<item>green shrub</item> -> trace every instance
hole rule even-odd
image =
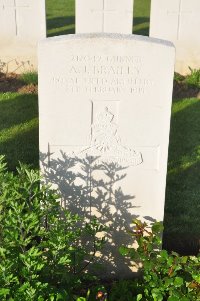
[[[135,297],[141,293],[142,293],[142,287],[139,279],[135,278],[136,279],[128,280],[122,280],[113,284],[109,294],[109,301],[132,301],[136,300],[137,297]]]
[[[20,80],[25,84],[29,85],[27,84],[32,84],[37,85],[38,83],[38,74],[36,72],[32,71],[33,72],[26,72],[20,75]]]
[[[72,214],[60,206],[59,197],[54,190],[40,184],[40,178],[37,172],[29,169],[22,165],[17,170],[17,175],[7,171],[3,156],[0,156],[0,300],[5,301],[43,301],[48,300],[53,301],[60,300],[71,301],[75,300],[80,301],[140,301],[200,301],[200,256],[180,256],[174,252],[170,254],[166,251],[161,249],[161,240],[162,224],[157,222],[152,224],[151,231],[146,224],[138,220],[134,221],[135,228],[131,235],[135,238],[138,245],[137,249],[121,246],[120,251],[124,256],[128,256],[136,262],[142,263],[141,277],[131,280],[127,280],[101,285],[96,281],[89,286],[87,282],[93,279],[87,270],[88,265],[92,262],[95,257],[96,251],[102,247],[105,239],[97,239],[97,233],[106,229],[98,223],[96,219],[87,222]],[[84,237],[84,243],[81,242]]]
[[[76,215],[72,215],[68,211],[61,207],[56,193],[48,187],[40,186],[40,176],[34,171],[28,169],[22,165],[18,168],[16,175],[7,171],[6,165],[2,156],[0,158],[0,300],[18,301],[51,300],[67,300],[71,301],[76,299],[74,292],[79,291],[82,281],[90,277],[86,272],[86,268],[95,256],[95,252],[102,246],[104,239],[97,239],[95,234],[105,229],[94,219],[88,223],[82,220]],[[83,236],[92,242],[93,249],[91,251],[87,243],[81,244],[81,240]]]
[[[185,81],[188,85],[195,86],[199,88],[200,88],[200,70],[196,69],[193,69],[189,67],[191,73],[190,74],[186,76]]]
[[[176,72],[174,74],[174,81],[179,82],[183,81],[185,78],[184,76]]]
[[[138,245],[138,249],[128,248],[125,246],[120,248],[121,255],[130,256],[135,261],[142,262],[142,278],[140,282],[143,289],[141,293],[137,294],[137,298],[132,300],[153,301],[195,301],[200,300],[200,256],[197,257],[193,256],[180,256],[174,252],[170,254],[165,250],[161,250],[161,233],[163,229],[162,224],[158,222],[153,224],[151,230],[148,228],[147,224],[137,220],[134,221],[135,226],[135,230],[132,234],[136,240]]]

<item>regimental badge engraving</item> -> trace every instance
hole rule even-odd
[[[97,114],[94,121],[91,126],[91,139],[90,146],[82,150],[76,156],[84,156],[99,157],[98,161],[109,163],[117,163],[123,166],[135,166],[143,163],[143,161],[141,153],[122,145],[121,140],[118,134],[118,127],[114,120],[114,114],[105,107],[104,110]]]

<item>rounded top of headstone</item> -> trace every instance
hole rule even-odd
[[[64,35],[53,37],[47,38],[40,40],[39,44],[48,43],[56,43],[54,42],[61,43],[70,40],[97,40],[108,40],[106,39],[115,40],[124,40],[129,41],[127,40],[138,42],[143,42],[157,44],[170,47],[175,48],[173,43],[169,41],[145,36],[127,34],[109,33],[89,33],[91,34],[85,33],[87,34],[74,34]]]

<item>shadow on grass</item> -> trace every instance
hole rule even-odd
[[[54,36],[56,35],[73,34],[75,33],[75,16],[67,16],[65,17],[57,17],[50,19],[47,20],[47,28],[49,32],[48,33],[48,37]],[[71,28],[66,28],[66,27],[70,27]],[[64,28],[66,29],[63,29]]]
[[[150,18],[146,17],[134,17],[133,22],[133,33],[138,35],[142,35],[149,36],[149,26]]]
[[[9,170],[15,170],[17,165],[19,161],[26,164],[30,164],[33,168],[38,168],[39,163],[39,148],[38,117],[38,103],[36,95],[5,94],[4,96],[0,95],[0,154],[5,155]]]
[[[38,108],[37,95],[14,94],[8,93],[7,96],[5,95],[1,97],[0,95],[0,131],[1,131],[22,123],[25,123],[34,118],[38,117]]]
[[[173,178],[168,175],[168,182],[166,194],[165,223],[164,221],[165,230],[163,237],[163,248],[171,251],[175,251],[183,255],[197,255],[200,250],[200,179],[199,173],[200,169],[200,162],[184,171],[176,173]]]
[[[165,249],[176,251],[184,255],[197,254],[200,248],[200,175],[200,102],[196,99],[186,99],[184,108],[183,101],[176,102],[176,104],[180,105],[180,110],[172,115],[171,130],[169,149],[169,157],[168,172],[166,194],[164,243],[163,244]]]
[[[57,17],[50,19],[47,20],[48,37],[59,35],[74,34],[75,32],[75,16],[67,16],[65,17]],[[135,17],[133,21],[133,33],[135,34],[148,36],[149,34],[149,21],[150,19],[146,17]]]
[[[53,37],[63,35],[73,34],[75,33],[75,29],[73,28],[69,28],[71,29],[65,29],[57,31],[50,33],[48,33],[48,37]]]

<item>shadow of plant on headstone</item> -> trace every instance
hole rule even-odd
[[[21,73],[29,71],[34,71],[34,67],[32,63],[28,60],[21,60],[14,58],[16,59],[11,59],[6,61],[2,61],[0,58],[0,74],[5,74],[3,75],[8,76],[9,73],[15,74],[20,72]]]
[[[118,248],[123,244],[127,246],[133,243],[133,239],[126,230],[130,230],[131,221],[139,216],[130,213],[130,209],[136,208],[133,204],[134,196],[124,194],[120,186],[120,181],[126,177],[126,167],[122,167],[115,163],[110,163],[100,162],[99,157],[90,157],[80,158],[66,155],[62,151],[59,158],[52,158],[48,155],[40,154],[42,171],[46,182],[52,184],[52,187],[56,189],[61,196],[61,205],[69,209],[70,212],[77,214],[84,219],[90,221],[95,215],[99,223],[107,226],[106,238],[107,242],[101,254],[99,253],[96,259],[95,273],[99,274],[103,277],[115,277],[117,270],[124,271],[125,275],[133,273],[130,268],[130,262],[119,254]]]

